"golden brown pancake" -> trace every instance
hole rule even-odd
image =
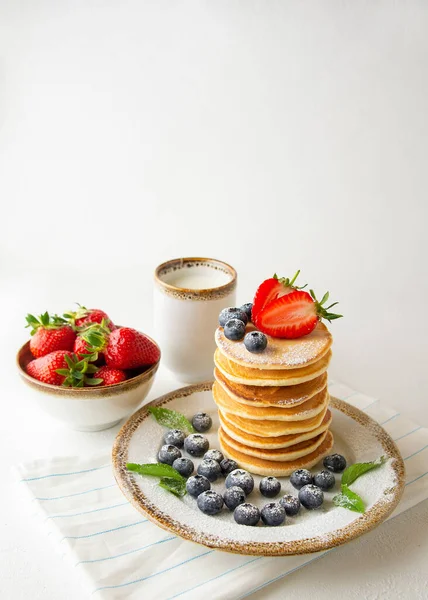
[[[330,452],[333,446],[333,437],[330,431],[327,432],[324,440],[320,446],[314,451],[301,458],[289,461],[272,461],[248,455],[233,448],[228,444],[225,432],[220,428],[218,433],[219,437],[220,447],[225,456],[236,461],[241,468],[245,469],[254,474],[258,474],[264,476],[274,476],[278,477],[290,475],[294,470],[302,468],[310,468],[317,464],[320,460]]]
[[[313,438],[285,448],[272,450],[265,450],[244,445],[227,435],[227,432],[223,430],[223,436],[229,446],[235,450],[250,456],[276,462],[281,461],[288,462],[305,456],[316,450],[322,443],[327,435],[327,431]]]
[[[225,357],[217,347],[214,357],[214,361],[217,368],[226,378],[235,383],[248,385],[271,386],[287,386],[299,384],[315,379],[325,372],[331,359],[331,351],[329,350],[320,360],[305,367],[292,369],[284,369],[268,370],[246,367],[234,362],[230,359]]]
[[[327,410],[327,404],[325,409],[317,415],[309,419],[296,421],[292,421],[254,420],[241,417],[224,411],[225,410],[219,409],[222,417],[227,423],[230,423],[242,431],[254,435],[262,437],[274,437],[305,432],[310,431],[320,426]]]
[[[300,421],[309,419],[325,411],[327,405],[329,401],[329,395],[326,387],[319,393],[300,405],[286,408],[282,407],[258,407],[242,404],[233,399],[217,381],[215,381],[212,390],[214,400],[219,408],[224,412],[248,419],[262,421]]]
[[[214,373],[215,378],[223,387],[227,391],[228,395],[237,401],[252,406],[266,407],[271,406],[283,407],[287,408],[292,406],[296,406],[308,400],[317,394],[327,386],[327,374],[325,373],[314,379],[304,383],[292,386],[260,386],[246,385],[233,382],[225,377],[216,367]]]
[[[219,418],[222,429],[226,432],[229,437],[245,445],[261,449],[282,449],[313,438],[326,431],[331,424],[332,418],[330,410],[328,409],[320,426],[310,431],[305,432],[274,437],[262,437],[250,434],[239,429],[234,425],[224,419],[219,410]]]
[[[313,331],[309,334],[296,339],[275,338],[267,335],[268,343],[266,349],[260,353],[251,353],[246,349],[243,341],[233,341],[226,338],[222,327],[217,328],[215,338],[218,348],[225,357],[242,366],[267,370],[301,369],[320,360],[329,350],[332,344],[332,336],[324,324],[319,322]],[[248,331],[255,329],[252,325],[248,325]]]

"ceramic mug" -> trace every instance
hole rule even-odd
[[[215,349],[214,335],[218,322],[218,315],[224,307],[235,306],[236,296],[237,274],[233,267],[219,260],[208,258],[182,258],[170,260],[158,266],[155,271],[154,308],[154,322],[157,340],[162,350],[162,362],[181,382],[194,383],[212,379],[213,374],[213,357]]]

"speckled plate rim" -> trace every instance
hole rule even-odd
[[[123,494],[137,510],[147,516],[149,520],[162,528],[183,538],[215,549],[240,554],[262,556],[279,556],[304,554],[322,551],[344,544],[361,535],[370,531],[386,519],[393,511],[400,500],[404,490],[404,462],[396,445],[389,435],[377,422],[357,408],[341,400],[331,397],[331,406],[370,430],[372,434],[381,445],[386,456],[394,459],[392,466],[396,476],[396,483],[392,490],[384,490],[391,498],[386,502],[377,502],[368,510],[351,523],[330,533],[328,537],[319,536],[283,542],[241,542],[204,533],[186,525],[166,514],[143,493],[137,484],[136,476],[126,469],[129,443],[133,434],[149,416],[147,406],[155,404],[161,406],[179,398],[183,398],[198,392],[210,391],[213,381],[180,388],[164,395],[137,411],[123,426],[116,437],[112,451],[113,470],[116,481]]]

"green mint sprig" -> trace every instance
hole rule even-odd
[[[180,429],[192,433],[196,432],[193,426],[187,418],[182,414],[176,411],[160,407],[153,406],[155,407],[148,407],[148,411],[155,419],[158,423],[162,425],[171,429]]]
[[[126,468],[130,471],[137,473],[142,476],[148,476],[157,477],[160,479],[159,486],[180,498],[187,494],[186,487],[186,479],[175,469],[169,465],[161,463],[151,463],[145,464],[127,463]]]
[[[350,489],[349,485],[356,481],[359,477],[368,472],[379,467],[387,461],[386,456],[382,456],[372,462],[356,463],[350,466],[343,472],[341,482],[341,493],[333,497],[333,503],[337,506],[349,509],[355,512],[364,513],[366,508],[364,502],[361,497]]]

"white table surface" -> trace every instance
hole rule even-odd
[[[0,457],[2,472],[0,503],[0,598],[7,600],[31,599],[56,600],[85,600],[85,594],[79,583],[54,549],[39,520],[29,518],[29,503],[14,480],[10,466],[18,462],[55,455],[88,454],[109,450],[119,426],[103,432],[85,433],[67,430],[42,413],[32,403],[14,369],[14,352],[25,339],[22,321],[29,304],[14,281],[12,294],[3,293],[0,304],[1,313],[10,315],[5,321],[0,356],[2,378],[1,395],[2,413],[0,421]],[[427,564],[428,548],[428,501],[426,501],[373,531],[253,595],[254,600],[283,598],[285,594],[298,594],[300,600],[311,599],[324,600],[342,597],[345,589],[347,600],[364,598],[368,600],[393,599],[410,599],[415,600],[428,598]],[[149,399],[154,398],[178,385],[164,370],[160,369]],[[49,290],[53,310],[57,309],[55,294]],[[5,279],[1,287],[4,293],[10,288],[10,282]],[[131,298],[129,306],[129,313],[138,314]],[[22,278],[22,292],[29,281]]]

